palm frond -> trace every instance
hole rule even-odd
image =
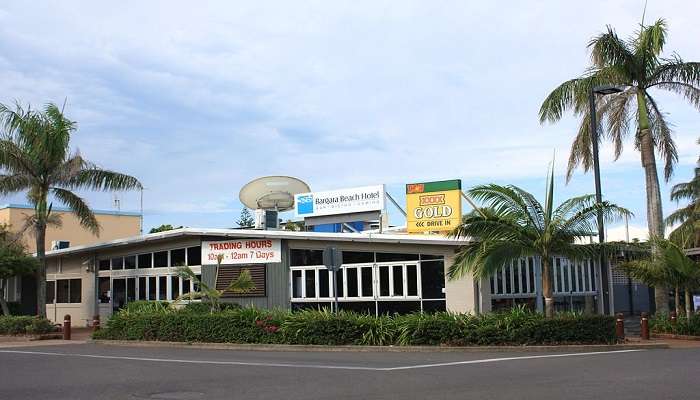
[[[612,65],[630,65],[634,60],[634,55],[623,40],[619,38],[613,28],[608,26],[606,32],[595,37],[590,41],[588,46],[590,50],[592,63],[597,67],[600,68]]]
[[[92,167],[80,171],[62,184],[73,189],[78,188],[82,188],[105,191],[113,191],[137,189],[142,189],[142,186],[138,179],[129,175],[102,169],[96,167]]]
[[[91,209],[83,199],[68,190],[60,188],[51,188],[51,193],[60,201],[64,204],[76,215],[79,220],[81,225],[89,230],[97,236],[99,236],[100,230],[100,225]]]
[[[672,131],[666,120],[664,115],[653,98],[647,94],[646,96],[647,102],[651,107],[648,107],[649,111],[649,117],[651,129],[655,144],[664,163],[664,176],[666,181],[669,181],[673,173],[674,167],[678,160],[678,155],[676,146],[672,136]]]

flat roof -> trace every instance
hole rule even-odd
[[[333,241],[344,242],[379,243],[408,244],[436,245],[441,246],[458,246],[466,244],[468,241],[464,239],[456,239],[441,235],[417,235],[373,233],[340,233],[306,232],[275,230],[225,229],[180,228],[167,231],[124,238],[94,244],[77,246],[45,252],[47,257],[51,257],[95,251],[182,237],[203,236],[226,238],[255,238],[301,240]]]
[[[93,214],[102,215],[129,216],[141,216],[141,213],[128,211],[106,210],[92,209]],[[15,209],[28,209],[32,210],[35,208],[33,206],[25,204],[18,204],[10,203],[8,204],[0,205],[0,209],[14,208]],[[69,208],[57,206],[53,206],[51,211],[68,212],[73,212]]]

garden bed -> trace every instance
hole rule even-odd
[[[205,343],[361,346],[502,346],[581,344],[616,344],[614,317],[588,316],[573,314],[561,314],[549,320],[540,314],[517,309],[510,312],[478,315],[444,313],[385,316],[378,317],[350,312],[306,311],[295,312],[262,310],[251,308],[227,310],[216,314],[185,309],[181,310],[122,311],[112,316],[104,328],[93,335],[94,339]]]

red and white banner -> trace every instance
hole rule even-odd
[[[217,264],[217,258],[220,254],[223,257],[221,265],[249,264],[270,263],[276,263],[281,262],[281,241],[272,239],[242,239],[240,240],[208,241],[202,241],[201,249],[202,251],[202,264]]]

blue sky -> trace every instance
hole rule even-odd
[[[297,176],[318,190],[386,183],[390,192],[401,200],[405,182],[461,178],[466,186],[485,182],[512,183],[541,194],[548,165],[555,153],[559,199],[593,191],[592,175],[577,172],[568,186],[564,179],[567,154],[577,124],[572,116],[555,125],[540,126],[536,113],[543,99],[558,83],[580,74],[588,64],[587,42],[611,23],[624,38],[632,34],[640,22],[644,1],[428,2],[374,0],[345,2],[209,2],[193,7],[193,2],[42,2],[4,1],[0,6],[0,102],[20,101],[36,105],[67,100],[66,114],[80,124],[72,142],[90,161],[140,177],[147,189],[144,194],[146,229],[163,223],[200,227],[231,227],[239,214],[238,188],[254,177],[275,174]],[[609,144],[603,150],[603,185],[605,197],[633,210],[632,237],[645,232],[644,180],[638,154],[629,142],[621,158],[614,164]],[[700,60],[700,26],[696,23],[700,2],[649,0],[646,19],[667,18],[670,32],[666,55],[675,51],[688,60]],[[699,113],[676,97],[658,92],[658,99],[674,124],[680,159],[673,181],[664,185],[664,200],[671,184],[689,179],[698,154]],[[112,209],[112,193],[83,193],[94,208]],[[119,194],[122,210],[139,210],[138,193]],[[2,202],[23,201],[23,196],[12,196]],[[676,206],[666,201],[666,214]],[[619,226],[609,233],[621,235]]]

